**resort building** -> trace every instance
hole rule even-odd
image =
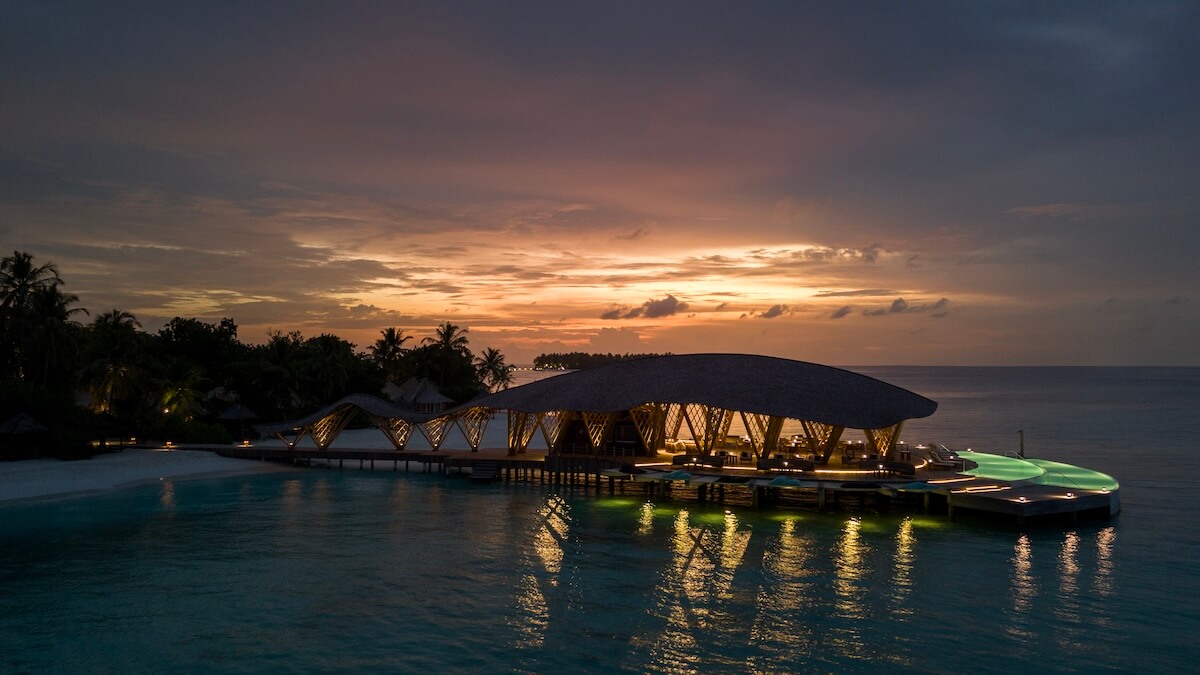
[[[486,427],[502,414],[507,424],[506,448],[493,448],[487,461],[455,457],[436,460],[439,467],[469,468],[475,478],[492,479],[500,471],[552,473],[553,479],[627,485],[643,484],[649,492],[680,482],[703,499],[709,486],[723,498],[727,489],[747,492],[756,504],[781,494],[811,494],[823,509],[827,495],[875,493],[883,498],[918,498],[929,510],[931,496],[942,500],[951,516],[959,508],[1013,515],[1018,517],[1097,511],[1116,515],[1120,507],[1117,482],[1105,474],[1048,460],[965,451],[956,453],[936,444],[907,445],[899,439],[906,421],[932,415],[938,404],[922,396],[876,379],[834,367],[764,356],[728,354],[696,354],[641,358],[568,373],[480,397],[454,408],[438,410],[439,401],[419,382],[409,382],[396,403],[363,394],[349,396],[301,420],[257,428],[284,441],[289,453],[305,453],[297,444],[308,435],[318,448],[306,458],[417,461],[430,465],[452,428],[459,428],[473,453],[479,452]],[[397,452],[339,454],[329,446],[352,419],[361,413],[385,434]],[[434,453],[404,453],[415,430],[426,438]],[[523,459],[537,433],[545,440],[545,457]]]

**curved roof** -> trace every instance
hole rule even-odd
[[[284,422],[255,425],[255,429],[262,433],[267,434],[298,429],[312,425],[329,416],[338,410],[347,406],[354,406],[372,415],[379,417],[400,419],[414,424],[424,422],[436,416],[428,413],[421,413],[368,394],[351,394],[303,418]]]
[[[858,429],[884,428],[908,419],[931,416],[938,404],[917,394],[873,378],[834,367],[773,357],[735,354],[692,354],[636,359],[559,375],[472,400],[458,409],[480,406],[529,413],[563,410],[605,412],[628,410],[646,403],[696,403],[728,409],[812,421]]]

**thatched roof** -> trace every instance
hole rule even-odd
[[[454,402],[453,400],[443,395],[435,384],[426,378],[411,377],[403,384],[398,386],[390,382],[385,384],[384,392],[391,401],[413,405],[440,405]]]
[[[859,429],[884,428],[908,419],[930,416],[936,409],[937,403],[900,387],[842,369],[799,361],[764,356],[729,354],[692,354],[636,359],[556,376],[472,400],[458,409],[479,406],[533,413],[561,410],[600,412],[629,410],[645,403],[695,403],[735,410],[825,423]]]

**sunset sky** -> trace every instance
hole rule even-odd
[[[472,348],[498,347],[516,364],[545,351],[749,352],[841,365],[892,364],[1200,364],[1200,3],[1188,2],[927,3],[641,2],[122,3],[0,2],[0,248],[51,261],[92,314],[120,307],[153,332],[173,316],[236,320],[244,341],[261,342],[270,330],[337,333],[364,348],[388,325],[422,338],[445,319],[468,328]]]

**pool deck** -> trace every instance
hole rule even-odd
[[[507,449],[419,451],[337,448],[321,451],[314,448],[289,448],[265,446],[215,446],[207,448],[229,457],[324,465],[331,468],[345,468],[346,462],[358,462],[358,468],[410,470],[414,464],[423,472],[462,473],[466,470],[483,478],[592,485],[598,489],[640,489],[650,494],[672,492],[672,486],[694,489],[700,500],[717,491],[744,489],[751,491],[754,504],[768,503],[780,495],[812,493],[821,509],[829,498],[849,494],[876,494],[886,498],[919,499],[924,511],[943,508],[952,520],[960,511],[982,512],[1015,519],[1021,525],[1028,519],[1059,516],[1075,519],[1081,512],[1112,517],[1120,511],[1119,486],[1111,477],[1079,467],[1043,460],[964,452],[953,466],[934,466],[916,457],[914,474],[901,476],[889,471],[830,466],[810,471],[759,471],[753,466],[735,464],[719,467],[676,464],[678,453],[661,453],[656,457],[548,455],[543,449],[509,456]],[[622,466],[636,465],[641,473],[622,472]]]

